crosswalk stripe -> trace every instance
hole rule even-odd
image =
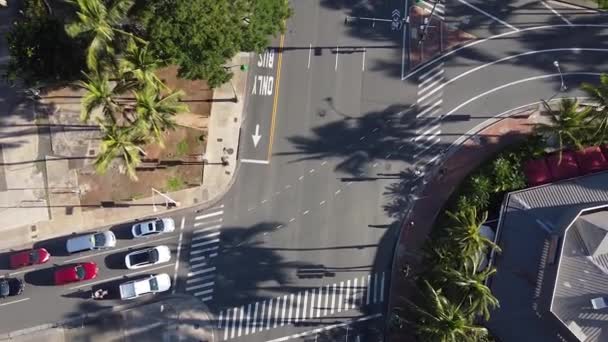
[[[278,325],[279,318],[280,302],[280,298],[277,298],[276,301],[276,308],[275,312],[274,327],[276,328]]]
[[[209,234],[204,234],[193,237],[192,240],[193,241],[199,240],[215,236],[218,236],[220,234],[219,230],[218,232],[214,232]]]
[[[196,216],[195,219],[197,221],[207,218],[212,217],[218,216],[223,214],[225,212],[222,210],[219,211],[207,214]]]
[[[432,80],[436,77],[441,75],[444,73],[445,69],[440,69],[439,71],[434,74],[430,77],[426,79],[417,86],[420,88],[422,88],[426,84]],[[422,90],[419,90],[419,94],[421,91]]]
[[[218,229],[222,227],[221,225],[214,225],[205,228],[199,229],[194,231],[193,234],[199,234],[210,231]]]
[[[420,134],[415,138],[414,139],[415,142],[421,140],[421,139],[428,140],[433,138],[437,136],[437,135],[441,133],[439,124],[436,124],[424,132]]]
[[[194,229],[195,228],[203,226],[207,226],[212,229],[221,227],[221,223],[223,222],[223,218],[219,218],[215,220],[206,221],[202,222],[195,222],[193,225]]]
[[[287,320],[287,324],[289,324],[291,322],[292,318],[292,312],[294,304],[294,294],[291,294],[290,297],[290,304],[289,306]]]
[[[444,87],[446,83],[443,82],[433,89],[417,99],[417,103],[420,103],[435,93],[440,90]]]
[[[434,89],[432,88],[440,82],[443,82],[443,77],[441,77],[441,78],[433,82],[426,87],[422,89],[419,90],[418,93],[419,96],[422,95],[430,89]]]
[[[218,324],[217,328],[220,329],[222,328],[223,312],[223,310],[221,310],[219,314],[218,323]]]
[[[235,327],[236,327],[237,315],[238,308],[234,308],[233,320],[232,324],[231,335],[230,333],[232,339],[233,338],[235,337],[236,330]]]
[[[350,280],[347,280],[346,286],[345,301],[345,310],[348,310],[349,307],[350,293],[351,288],[350,287],[351,283]]]
[[[268,307],[268,311],[267,309],[268,314],[266,330],[268,330],[270,328],[272,312],[271,309],[272,309],[273,299],[270,299],[269,302]]]
[[[219,249],[219,246],[213,246],[213,247],[197,250],[191,250],[190,254],[192,255],[195,254],[200,254],[206,252],[213,251]]]
[[[190,268],[192,269],[199,268],[210,265],[206,262],[202,262],[200,263],[192,264]]]
[[[358,278],[356,278],[355,277],[353,286],[354,290],[352,303],[352,307],[350,308],[354,309],[356,308],[358,296],[358,286],[357,288],[358,282]]]
[[[206,287],[212,286],[216,283],[214,281],[210,281],[212,282],[209,282],[198,285],[187,287],[186,286],[186,291],[190,291],[201,288]]]
[[[342,280],[340,283],[340,287],[338,299],[338,305],[337,312],[341,312],[342,310],[343,291],[344,283]]]
[[[213,298],[213,296],[207,296],[209,297],[205,297],[201,299],[202,302],[206,302],[212,300]]]
[[[297,304],[295,312],[294,324],[298,322],[298,313],[300,306],[301,292],[298,292],[297,297]]]
[[[441,108],[439,107],[442,102],[442,100],[439,100],[436,102],[431,106],[429,106],[426,108],[421,112],[416,115],[416,118],[419,118],[427,116],[431,117],[437,113]]]
[[[444,64],[443,62],[441,63],[440,63],[435,66],[428,71],[421,75],[418,79],[421,82],[425,80],[429,75],[433,73],[438,69],[439,69],[443,68]]]
[[[206,290],[199,292],[193,294],[195,295],[193,296],[198,297],[202,295],[208,294],[213,292],[213,289],[208,289],[210,290]]]
[[[197,271],[193,272],[190,272],[186,275],[189,277],[191,277],[195,275],[211,272],[216,270],[216,267],[214,266],[212,267],[211,267]]]
[[[212,273],[211,275],[207,275],[202,277],[192,278],[187,279],[186,282],[188,284],[202,281],[207,280],[211,280],[215,277],[214,276]]]
[[[370,303],[371,284],[371,274],[368,274],[367,276],[367,280],[366,301],[366,305],[369,305]]]
[[[436,144],[440,142],[440,138],[438,136],[434,136],[434,137],[429,138],[425,144],[424,142],[421,146],[425,147],[424,148],[415,153],[413,156],[414,159],[418,157]]]
[[[230,310],[229,308],[226,312],[226,323],[224,329],[224,340],[227,340],[229,331],[229,316]]]
[[[362,293],[360,297],[359,305],[362,306],[364,305],[364,300],[366,284],[365,283],[365,276],[362,276],[361,279],[361,293]]]
[[[258,303],[259,304],[257,301],[254,306],[253,318],[252,327],[252,331],[250,332],[254,333],[256,332],[257,320]]]
[[[264,327],[264,318],[266,305],[266,301],[263,301],[262,303],[262,307],[260,317],[260,329],[258,330],[262,331]]]
[[[249,333],[250,322],[251,304],[249,304],[248,303],[247,308],[245,327],[245,335],[248,335]]]
[[[200,257],[195,257],[190,259],[190,261],[191,263],[197,261],[208,259],[211,256],[198,256]]]
[[[333,287],[331,303],[331,307],[330,314],[334,314],[335,302],[337,290],[337,284],[335,283],[334,282]]]
[[[319,318],[320,316],[320,312],[322,307],[321,304],[322,299],[323,295],[323,292],[321,286],[318,290],[319,293],[317,301],[317,313],[316,317]]]
[[[315,289],[312,289],[311,292],[311,300],[309,314],[310,312],[310,317],[311,319],[315,317],[314,312],[315,294]]]
[[[306,320],[307,318],[307,305],[308,295],[308,291],[305,291],[304,295],[303,306],[302,321]]]
[[[326,292],[324,304],[324,311],[323,315],[326,316],[328,313],[328,304],[330,289],[330,284],[326,285]]]
[[[288,299],[288,297],[286,294],[283,298],[283,303],[281,315],[281,325],[282,327],[285,323],[286,315],[285,317],[287,303]]]
[[[215,238],[215,239],[202,242],[191,245],[191,248],[196,248],[202,246],[208,245],[210,244],[217,243],[221,240],[219,238]]]
[[[237,336],[240,337],[242,332],[242,325],[244,318],[244,306],[241,306],[240,311],[240,316],[238,328],[238,332]]]

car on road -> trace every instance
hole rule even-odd
[[[173,232],[175,229],[175,224],[173,218],[155,218],[147,221],[135,223],[132,227],[132,233],[134,238],[145,237],[159,234],[164,233]]]
[[[16,269],[27,266],[46,263],[50,257],[50,253],[44,248],[37,248],[35,249],[31,249],[18,252],[10,256],[10,269]]]
[[[136,269],[148,266],[166,262],[170,261],[171,257],[171,252],[168,246],[163,245],[135,251],[130,253],[125,256],[125,264],[128,269]]]
[[[24,286],[24,282],[17,278],[4,278],[0,280],[0,298],[4,298],[10,296],[14,296],[19,295],[23,292]]]
[[[111,248],[116,245],[116,238],[113,232],[109,231],[103,231],[79,236],[68,239],[66,244],[66,248],[69,253],[74,253],[83,251],[103,249]]]
[[[95,262],[85,262],[63,267],[56,270],[54,274],[55,284],[60,285],[93,279],[97,276],[99,269]]]
[[[151,294],[163,292],[169,290],[171,287],[171,283],[170,276],[165,273],[152,275],[145,278],[134,280],[124,283],[119,286],[120,298],[124,300],[134,299],[147,294]]]

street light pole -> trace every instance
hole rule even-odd
[[[560,66],[559,62],[556,59],[553,63],[553,64],[557,69],[560,75],[561,84],[560,89],[562,91],[563,91],[567,90],[567,86],[565,84],[564,79]]]
[[[238,65],[225,66],[224,68],[227,70],[231,69],[235,67],[240,67],[238,68],[242,71],[247,71],[248,69],[248,65],[242,64],[236,64]],[[233,102],[238,103],[239,101],[238,96],[236,92],[236,90],[232,82],[232,80],[229,81],[234,95]]]

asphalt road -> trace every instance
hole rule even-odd
[[[180,253],[176,290],[190,294],[207,303],[216,319],[217,333],[221,340],[263,341],[316,340],[372,341],[382,334],[393,248],[400,220],[413,199],[408,195],[426,172],[440,164],[442,155],[454,141],[485,120],[515,108],[546,99],[580,95],[576,87],[581,81],[597,81],[597,73],[606,70],[606,17],[536,1],[510,1],[489,5],[484,2],[456,0],[446,4],[439,15],[479,37],[475,44],[465,45],[410,74],[401,73],[407,60],[404,31],[392,30],[390,22],[357,21],[344,24],[345,15],[390,18],[395,9],[403,9],[403,1],[357,3],[319,1],[293,2],[294,16],[287,23],[287,32],[252,62],[239,155],[241,161],[235,185],[214,208],[186,210],[175,215],[178,228],[183,217],[184,229],[171,234],[166,243]],[[33,313],[29,322],[7,321],[0,324],[3,330],[38,321],[51,321],[70,312],[92,310],[86,299],[60,297],[71,292],[67,287],[29,286],[22,302],[0,306],[0,310],[11,308]],[[99,276],[111,279],[129,272],[103,266]],[[558,59],[568,90],[560,91],[561,77],[552,62]],[[102,265],[106,256],[89,254]],[[53,308],[37,310],[52,301]],[[120,241],[121,248],[136,242]],[[283,46],[282,58],[275,48]]]

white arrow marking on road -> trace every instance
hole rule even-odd
[[[259,133],[259,124],[256,124],[255,134],[252,135],[253,143],[254,143],[254,147],[257,147],[257,143],[258,145],[260,138],[261,140],[261,135]]]

